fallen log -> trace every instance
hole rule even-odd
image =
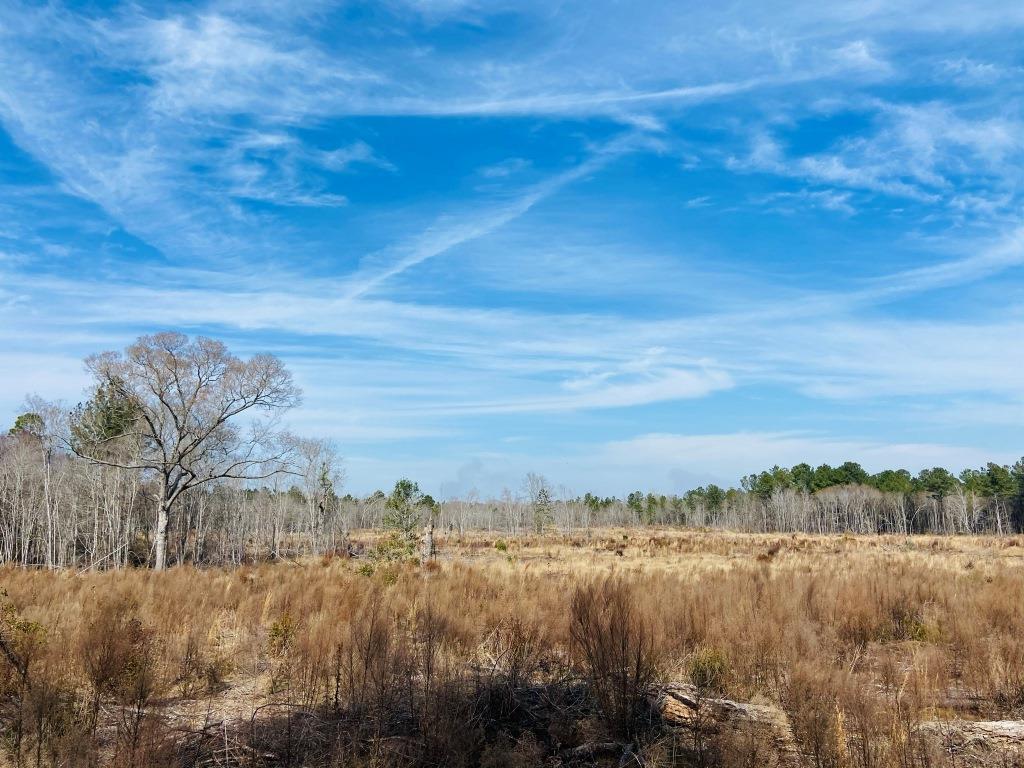
[[[722,734],[726,732],[739,736],[758,738],[770,745],[777,756],[778,764],[784,766],[796,766],[800,764],[800,756],[788,718],[781,708],[772,705],[747,703],[720,698],[702,696],[694,686],[685,684],[671,684],[661,688],[655,693],[654,704],[662,719],[668,725],[687,729],[704,728],[709,734]]]
[[[771,746],[781,766],[801,766],[801,756],[786,713],[778,706],[770,704],[757,704],[701,695],[693,685],[671,684],[658,689],[653,695],[653,703],[666,725],[691,731],[700,727],[709,735],[737,735],[762,739]],[[925,721],[920,724],[918,733],[924,739],[951,757],[955,765],[970,768],[995,765],[1024,767],[1024,720],[975,721],[959,719]]]
[[[928,721],[921,724],[922,734],[932,739],[960,766],[1024,766],[1024,720],[980,721],[950,720],[945,721]]]

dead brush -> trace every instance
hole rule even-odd
[[[649,694],[658,677],[659,658],[649,621],[637,604],[637,591],[628,583],[615,575],[576,588],[572,598],[570,634],[574,654],[589,683],[598,708],[610,730],[616,735],[630,739],[650,723]]]
[[[81,665],[92,691],[90,722],[95,729],[101,700],[105,695],[138,704],[141,697],[148,700],[155,682],[150,666],[153,659],[153,640],[151,631],[146,628],[138,614],[138,604],[134,599],[123,595],[116,595],[98,601],[88,612],[78,634],[77,645]]]
[[[0,634],[28,665],[27,686],[18,665],[0,656],[0,744],[10,762],[44,766],[196,765],[204,760],[255,766],[437,765],[455,752],[462,764],[499,763],[502,743],[524,760],[565,762],[609,743],[632,742],[651,766],[673,742],[645,695],[659,680],[704,682],[705,697],[783,705],[812,764],[894,768],[945,765],[923,724],[933,718],[1016,719],[1023,711],[1024,567],[998,539],[963,538],[932,548],[931,539],[858,537],[839,546],[830,537],[802,535],[767,567],[755,558],[780,537],[703,532],[658,532],[667,543],[618,559],[603,546],[646,540],[648,533],[596,532],[585,548],[535,534],[514,547],[519,559],[510,563],[488,543],[464,561],[453,543],[434,571],[403,564],[385,575],[361,576],[342,558],[205,570],[183,567],[161,574],[138,570],[80,575],[0,568],[9,606]],[[708,728],[706,764],[752,765],[764,755],[765,742],[750,734],[717,734]],[[701,649],[715,649],[719,659],[692,666]],[[216,737],[204,730],[207,719],[228,724]],[[557,553],[553,561],[541,561],[544,549]],[[968,552],[976,568],[961,567]]]

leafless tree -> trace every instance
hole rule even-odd
[[[314,553],[319,554],[328,546],[327,539],[335,533],[334,524],[340,511],[337,496],[343,485],[344,477],[340,459],[334,446],[327,440],[305,438],[296,440],[300,471],[303,483],[303,494],[306,507],[309,541]]]
[[[293,443],[281,440],[273,416],[299,403],[300,392],[282,363],[274,356],[261,354],[244,361],[230,353],[222,342],[203,337],[191,339],[180,333],[165,332],[140,338],[122,352],[106,352],[87,358],[86,365],[97,385],[124,401],[132,413],[131,421],[111,436],[96,428],[97,440],[71,442],[74,451],[93,462],[155,474],[158,482],[154,568],[162,571],[166,563],[168,522],[176,501],[186,490],[221,479],[255,480],[279,473],[289,458]],[[139,449],[129,463],[112,457],[105,449],[109,441],[132,439]],[[245,425],[243,415],[262,414],[266,419],[250,418]]]

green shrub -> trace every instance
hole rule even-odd
[[[715,648],[702,648],[695,653],[689,664],[689,672],[690,680],[702,695],[719,692],[723,690],[728,673],[728,662],[722,652]]]
[[[296,626],[295,622],[287,612],[272,624],[269,630],[269,636],[268,641],[270,654],[275,657],[281,657],[285,655],[293,643],[296,632]]]

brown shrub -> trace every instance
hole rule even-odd
[[[632,585],[620,578],[612,576],[578,587],[574,592],[571,603],[571,636],[574,653],[589,682],[599,709],[610,729],[618,736],[634,737],[648,714],[648,695],[658,676],[658,657],[649,623],[638,604],[637,593]]]

